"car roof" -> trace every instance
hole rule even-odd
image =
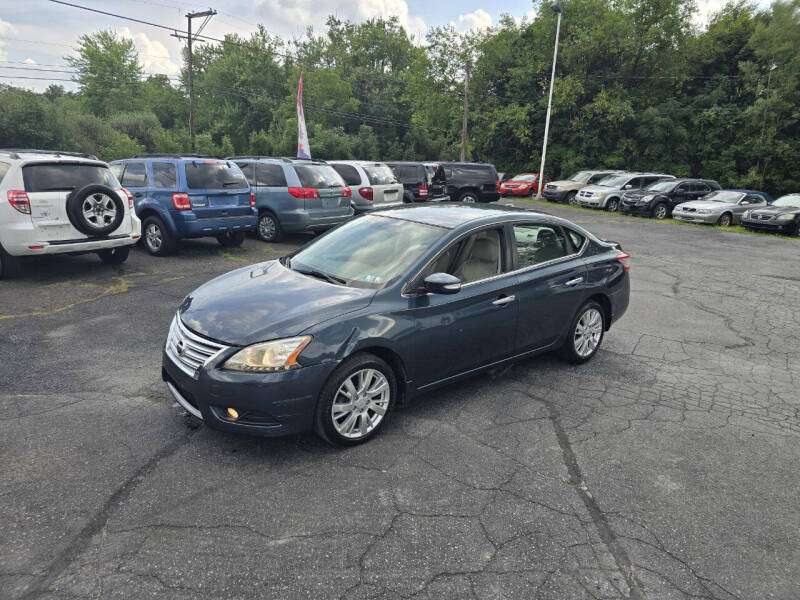
[[[530,218],[534,216],[550,222],[567,223],[562,219],[540,212],[503,206],[485,206],[472,204],[452,203],[443,203],[417,206],[412,205],[383,210],[374,211],[369,214],[405,220],[450,229],[455,229],[468,224],[489,224]]]
[[[54,150],[22,149],[0,149],[0,155],[5,156],[13,160],[23,160],[28,162],[37,161],[51,161],[54,159],[69,159],[70,161],[87,162],[102,162],[94,155],[86,153],[58,151]]]

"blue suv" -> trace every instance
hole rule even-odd
[[[333,167],[323,161],[315,160],[253,156],[228,157],[239,166],[253,189],[258,216],[257,234],[264,242],[279,242],[286,232],[317,232],[331,228],[351,218],[355,214],[351,205],[352,195],[351,190]]]
[[[135,157],[111,162],[111,168],[124,187],[132,193],[136,214],[142,222],[142,240],[146,249],[153,255],[164,256],[175,252],[179,239],[211,236],[216,238],[223,247],[242,245],[246,232],[256,228],[257,222],[254,197],[247,181],[237,165],[227,160],[187,155],[140,155]]]

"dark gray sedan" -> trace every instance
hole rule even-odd
[[[345,445],[361,443],[378,433],[398,401],[498,366],[552,350],[573,363],[587,362],[598,351],[605,332],[626,311],[629,300],[628,257],[616,243],[604,241],[569,221],[533,212],[448,204],[420,206],[373,212],[338,227],[284,258],[235,270],[204,285],[185,298],[173,321],[165,347],[162,374],[172,394],[185,409],[215,429],[262,435],[281,435],[313,429],[331,443]]]

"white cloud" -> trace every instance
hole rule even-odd
[[[180,71],[180,67],[172,58],[166,46],[160,41],[149,38],[145,33],[139,32],[133,32],[127,27],[123,27],[117,31],[121,37],[131,39],[134,43],[138,52],[140,61],[144,67],[144,71],[148,73],[162,73],[170,75],[177,75]]]
[[[697,26],[703,26],[707,25],[710,18],[713,14],[721,9],[725,6],[727,0],[700,0],[697,4],[698,9],[694,16],[693,21]]]
[[[489,13],[482,9],[478,9],[474,12],[460,15],[457,22],[451,22],[451,24],[458,32],[465,32],[473,30],[480,30],[490,28],[493,23],[492,17]]]
[[[538,18],[538,11],[532,9],[527,11],[520,17],[514,16],[514,19],[517,25],[529,24]]]
[[[9,23],[0,19],[0,36],[13,36],[17,34],[17,31],[15,27]],[[0,39],[0,60],[7,60],[8,54],[4,47],[6,45],[7,41]]]
[[[323,28],[328,15],[334,15],[339,18],[360,21],[372,18],[385,18],[396,17],[409,34],[421,38],[427,32],[427,24],[422,17],[410,14],[407,0],[255,0],[255,8],[259,21],[263,22],[269,30],[280,35],[301,35],[309,25],[317,29]]]

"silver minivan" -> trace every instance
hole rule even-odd
[[[393,172],[385,163],[366,161],[327,161],[339,174],[352,191],[351,203],[355,212],[361,213],[403,204],[403,184],[398,182]]]

